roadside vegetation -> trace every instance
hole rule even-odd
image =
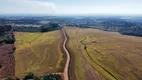
[[[15,57],[15,76],[21,77],[22,76],[29,72],[32,72],[36,74],[37,75],[41,75],[47,72],[52,73],[57,73],[62,72],[64,67],[63,62],[64,62],[63,53],[61,50],[61,39],[62,41],[61,35],[59,30],[55,31],[54,31],[42,33],[39,32],[39,33],[20,32],[15,32],[16,44],[15,42],[16,50],[16,51],[14,55]]]
[[[71,66],[69,70],[70,79],[73,80],[105,80],[103,79],[110,80],[141,80],[142,78],[142,67],[142,62],[141,64],[142,59],[141,56],[142,58],[141,52],[142,54],[142,45],[141,47],[142,42],[142,38],[138,37],[121,35],[121,34],[114,32],[107,32],[99,30],[86,28],[67,27],[65,28],[69,39],[68,46],[71,56],[74,60],[75,61],[71,60]]]

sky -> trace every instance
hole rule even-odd
[[[142,14],[142,0],[0,0],[0,14],[63,14],[61,15],[68,14]]]

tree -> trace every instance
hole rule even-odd
[[[34,79],[34,75],[35,77],[34,73],[30,72],[25,76],[24,80],[33,79]]]
[[[44,80],[62,80],[62,77],[60,75],[54,74],[47,74],[43,76]]]

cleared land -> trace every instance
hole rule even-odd
[[[17,32],[15,33],[16,43],[16,51],[14,57],[15,55],[15,76],[22,76],[29,72],[33,72],[37,74],[37,75],[41,75],[47,72],[50,73],[55,73],[63,71],[63,60],[64,62],[63,55],[61,49],[61,40],[62,42],[60,31],[51,31],[53,32],[41,33],[35,33]]]
[[[15,64],[14,57],[14,52],[13,54],[14,50],[14,45],[12,44],[0,44],[0,80],[4,80],[2,79],[8,76],[13,76],[14,74],[14,68]]]
[[[65,28],[68,36],[69,41],[68,44],[68,48],[71,54],[71,62],[69,71],[70,79],[73,80],[142,80],[142,44],[142,38],[138,37],[122,35],[118,33],[112,32],[107,32],[94,29],[82,28],[71,27],[67,27]]]

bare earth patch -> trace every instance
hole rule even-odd
[[[14,52],[13,48],[14,50],[14,45],[12,44],[2,44],[4,45],[0,45],[0,79],[2,79],[8,76],[14,76],[15,71],[13,70],[15,70],[15,66],[14,53],[12,52]]]

